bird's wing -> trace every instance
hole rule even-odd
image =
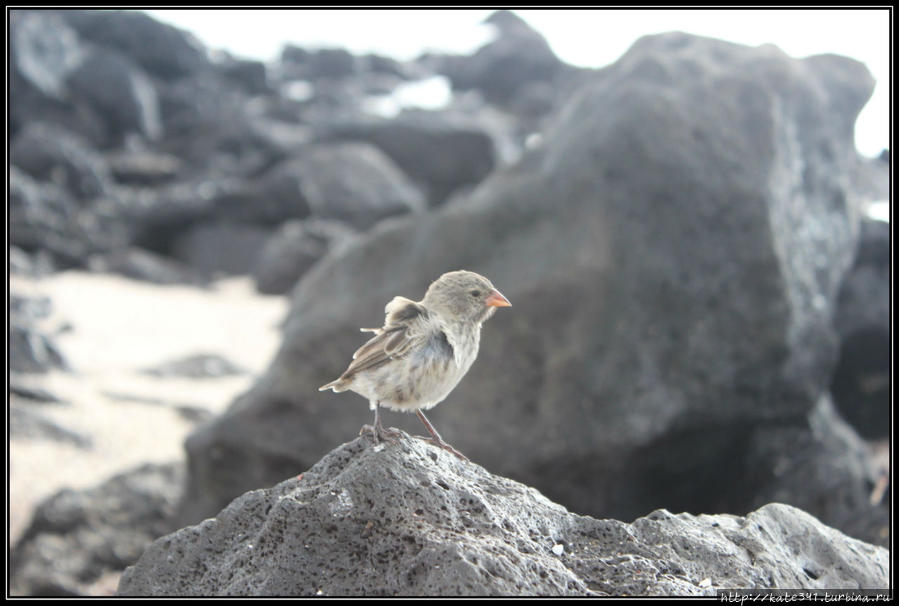
[[[385,308],[385,324],[382,328],[373,330],[376,334],[358,349],[353,355],[353,360],[347,369],[340,378],[342,380],[349,379],[358,372],[378,367],[392,360],[404,357],[417,346],[423,345],[430,337],[430,325],[427,309],[417,303],[402,297],[395,297]]]
[[[360,328],[360,332],[370,332],[378,335],[395,325],[405,323],[426,312],[425,308],[419,304],[405,297],[395,296],[385,307],[385,319],[384,326],[380,328]]]

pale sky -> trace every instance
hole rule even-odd
[[[576,66],[600,67],[615,61],[642,35],[678,30],[754,46],[772,42],[794,58],[823,53],[843,54],[865,63],[877,81],[874,95],[862,112],[856,125],[856,143],[860,152],[871,157],[889,146],[889,36],[890,12],[884,9],[751,10],[747,9],[615,10],[516,10],[515,12],[543,34],[561,60]],[[156,18],[193,32],[208,48],[225,50],[240,56],[268,61],[277,57],[286,43],[310,47],[343,47],[355,53],[375,52],[401,59],[413,59],[427,49],[469,53],[490,39],[490,30],[479,24],[492,10],[241,10],[221,9],[217,10],[147,10]]]

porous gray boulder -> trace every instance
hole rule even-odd
[[[798,509],[783,504],[770,504],[746,516],[673,514],[661,509],[630,524],[575,515],[529,487],[496,475],[407,435],[394,444],[373,446],[369,435],[338,447],[308,471],[270,488],[245,493],[213,518],[156,540],[121,579],[118,596],[661,596],[714,595],[717,589],[804,588],[881,588],[889,585],[889,551],[846,537]]]
[[[749,478],[778,458],[748,459],[753,435],[777,427],[811,435],[810,414],[827,389],[839,345],[831,322],[837,290],[854,257],[859,215],[848,177],[856,160],[851,126],[874,86],[866,67],[848,58],[792,59],[772,45],[755,48],[678,33],[641,38],[618,62],[596,73],[550,122],[539,145],[515,165],[495,173],[469,195],[440,210],[380,225],[351,246],[327,256],[304,276],[295,290],[282,346],[266,374],[220,418],[194,432],[187,442],[192,477],[182,509],[185,524],[212,514],[244,491],[273,483],[294,469],[306,467],[370,418],[365,400],[352,394],[337,396],[316,389],[339,374],[362,341],[357,328],[380,324],[384,305],[397,294],[418,299],[442,272],[463,268],[488,276],[515,306],[485,325],[479,358],[463,381],[432,416],[442,435],[475,461],[532,486],[580,514],[631,519],[660,507],[689,511],[748,511]],[[826,500],[844,496],[802,484],[821,476],[813,473],[782,493],[786,501],[814,491]],[[852,520],[823,517],[832,509],[820,501],[810,513],[844,529]]]

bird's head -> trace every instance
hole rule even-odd
[[[461,270],[445,273],[430,285],[422,302],[424,306],[452,320],[482,322],[491,317],[498,307],[506,307],[512,305],[492,284],[487,278],[473,272]]]

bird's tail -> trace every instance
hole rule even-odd
[[[346,391],[347,387],[345,381],[339,378],[335,380],[324,385],[319,388],[319,391],[324,391],[328,389],[332,389],[336,393]]]

